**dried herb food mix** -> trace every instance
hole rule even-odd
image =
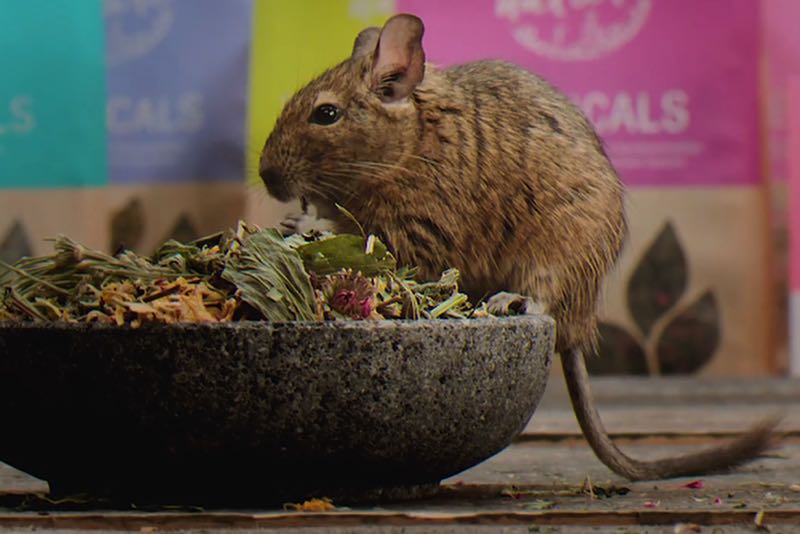
[[[413,268],[399,267],[383,243],[373,236],[338,235],[292,236],[285,238],[277,231],[241,224],[234,230],[185,244],[172,240],[162,245],[152,258],[125,251],[114,256],[84,247],[65,236],[56,237],[52,255],[19,259],[13,266],[0,262],[0,320],[93,322],[137,327],[146,323],[213,322],[244,320],[293,321],[302,320],[432,318],[457,318],[486,315],[485,307],[474,308],[458,287],[458,273],[455,269],[444,272],[439,281],[417,282]]]

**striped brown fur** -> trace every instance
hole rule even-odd
[[[424,62],[421,20],[402,14],[388,21],[382,31],[370,28],[360,35],[352,56],[307,84],[288,101],[265,145],[260,166],[271,193],[282,199],[302,196],[317,206],[322,216],[333,221],[339,231],[353,231],[352,224],[334,205],[343,205],[366,229],[385,239],[401,263],[418,266],[421,278],[434,278],[450,266],[460,269],[463,287],[474,298],[504,290],[529,296],[543,304],[557,322],[556,350],[561,354],[576,413],[589,442],[607,465],[628,478],[659,478],[696,472],[697,462],[676,459],[645,463],[630,459],[612,445],[597,416],[588,388],[582,353],[594,351],[597,338],[596,308],[601,285],[619,255],[626,233],[623,187],[588,119],[570,100],[540,77],[502,61],[478,61],[441,70]],[[736,445],[704,458],[703,471],[715,471],[747,461],[768,446],[770,432],[764,427],[743,436]],[[309,120],[315,107],[323,103],[337,105],[342,117],[331,125],[321,125]]]

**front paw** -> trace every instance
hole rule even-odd
[[[499,316],[518,315],[532,315],[547,314],[547,308],[544,304],[529,297],[514,293],[504,292],[500,292],[489,298],[487,302],[487,309],[490,314]]]
[[[305,213],[300,214],[293,214],[288,216],[278,224],[282,227],[281,231],[284,237],[294,234],[307,235],[318,235],[322,233],[331,231],[333,228],[332,222],[326,219],[321,219]]]

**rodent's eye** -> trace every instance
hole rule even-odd
[[[340,108],[333,104],[321,104],[314,109],[311,116],[311,122],[321,125],[330,125],[336,122],[340,119],[342,114]]]

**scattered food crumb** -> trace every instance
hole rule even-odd
[[[644,507],[647,508],[655,508],[659,506],[660,505],[660,501],[653,501],[649,500],[644,502]]]
[[[584,480],[583,484],[581,488],[581,492],[588,495],[593,499],[596,498],[590,476],[587,474]]]
[[[764,528],[763,523],[764,516],[764,512],[765,511],[761,510],[756,513],[756,514],[754,518],[754,525],[760,529]]]
[[[782,495],[771,492],[765,492],[764,497],[765,501],[771,506],[778,506],[786,502],[785,498]]]
[[[679,523],[674,526],[673,533],[676,534],[683,534],[693,532],[702,532],[702,528],[700,525],[692,523]]]
[[[525,490],[518,488],[513,485],[500,491],[500,495],[516,500],[520,498],[526,494]]]
[[[616,486],[609,481],[606,486],[602,486],[593,484],[589,476],[587,475],[580,489],[579,493],[589,496],[593,499],[604,498],[608,498],[616,496],[623,496],[628,494],[632,490],[628,487],[622,486]]]
[[[291,503],[284,504],[284,509],[303,512],[322,512],[334,510],[336,508],[330,499],[326,498],[322,498],[320,499],[313,499],[305,501],[301,504]]]
[[[537,499],[530,502],[523,504],[523,509],[536,510],[547,510],[551,509],[555,507],[555,502],[550,500],[542,499]]]

